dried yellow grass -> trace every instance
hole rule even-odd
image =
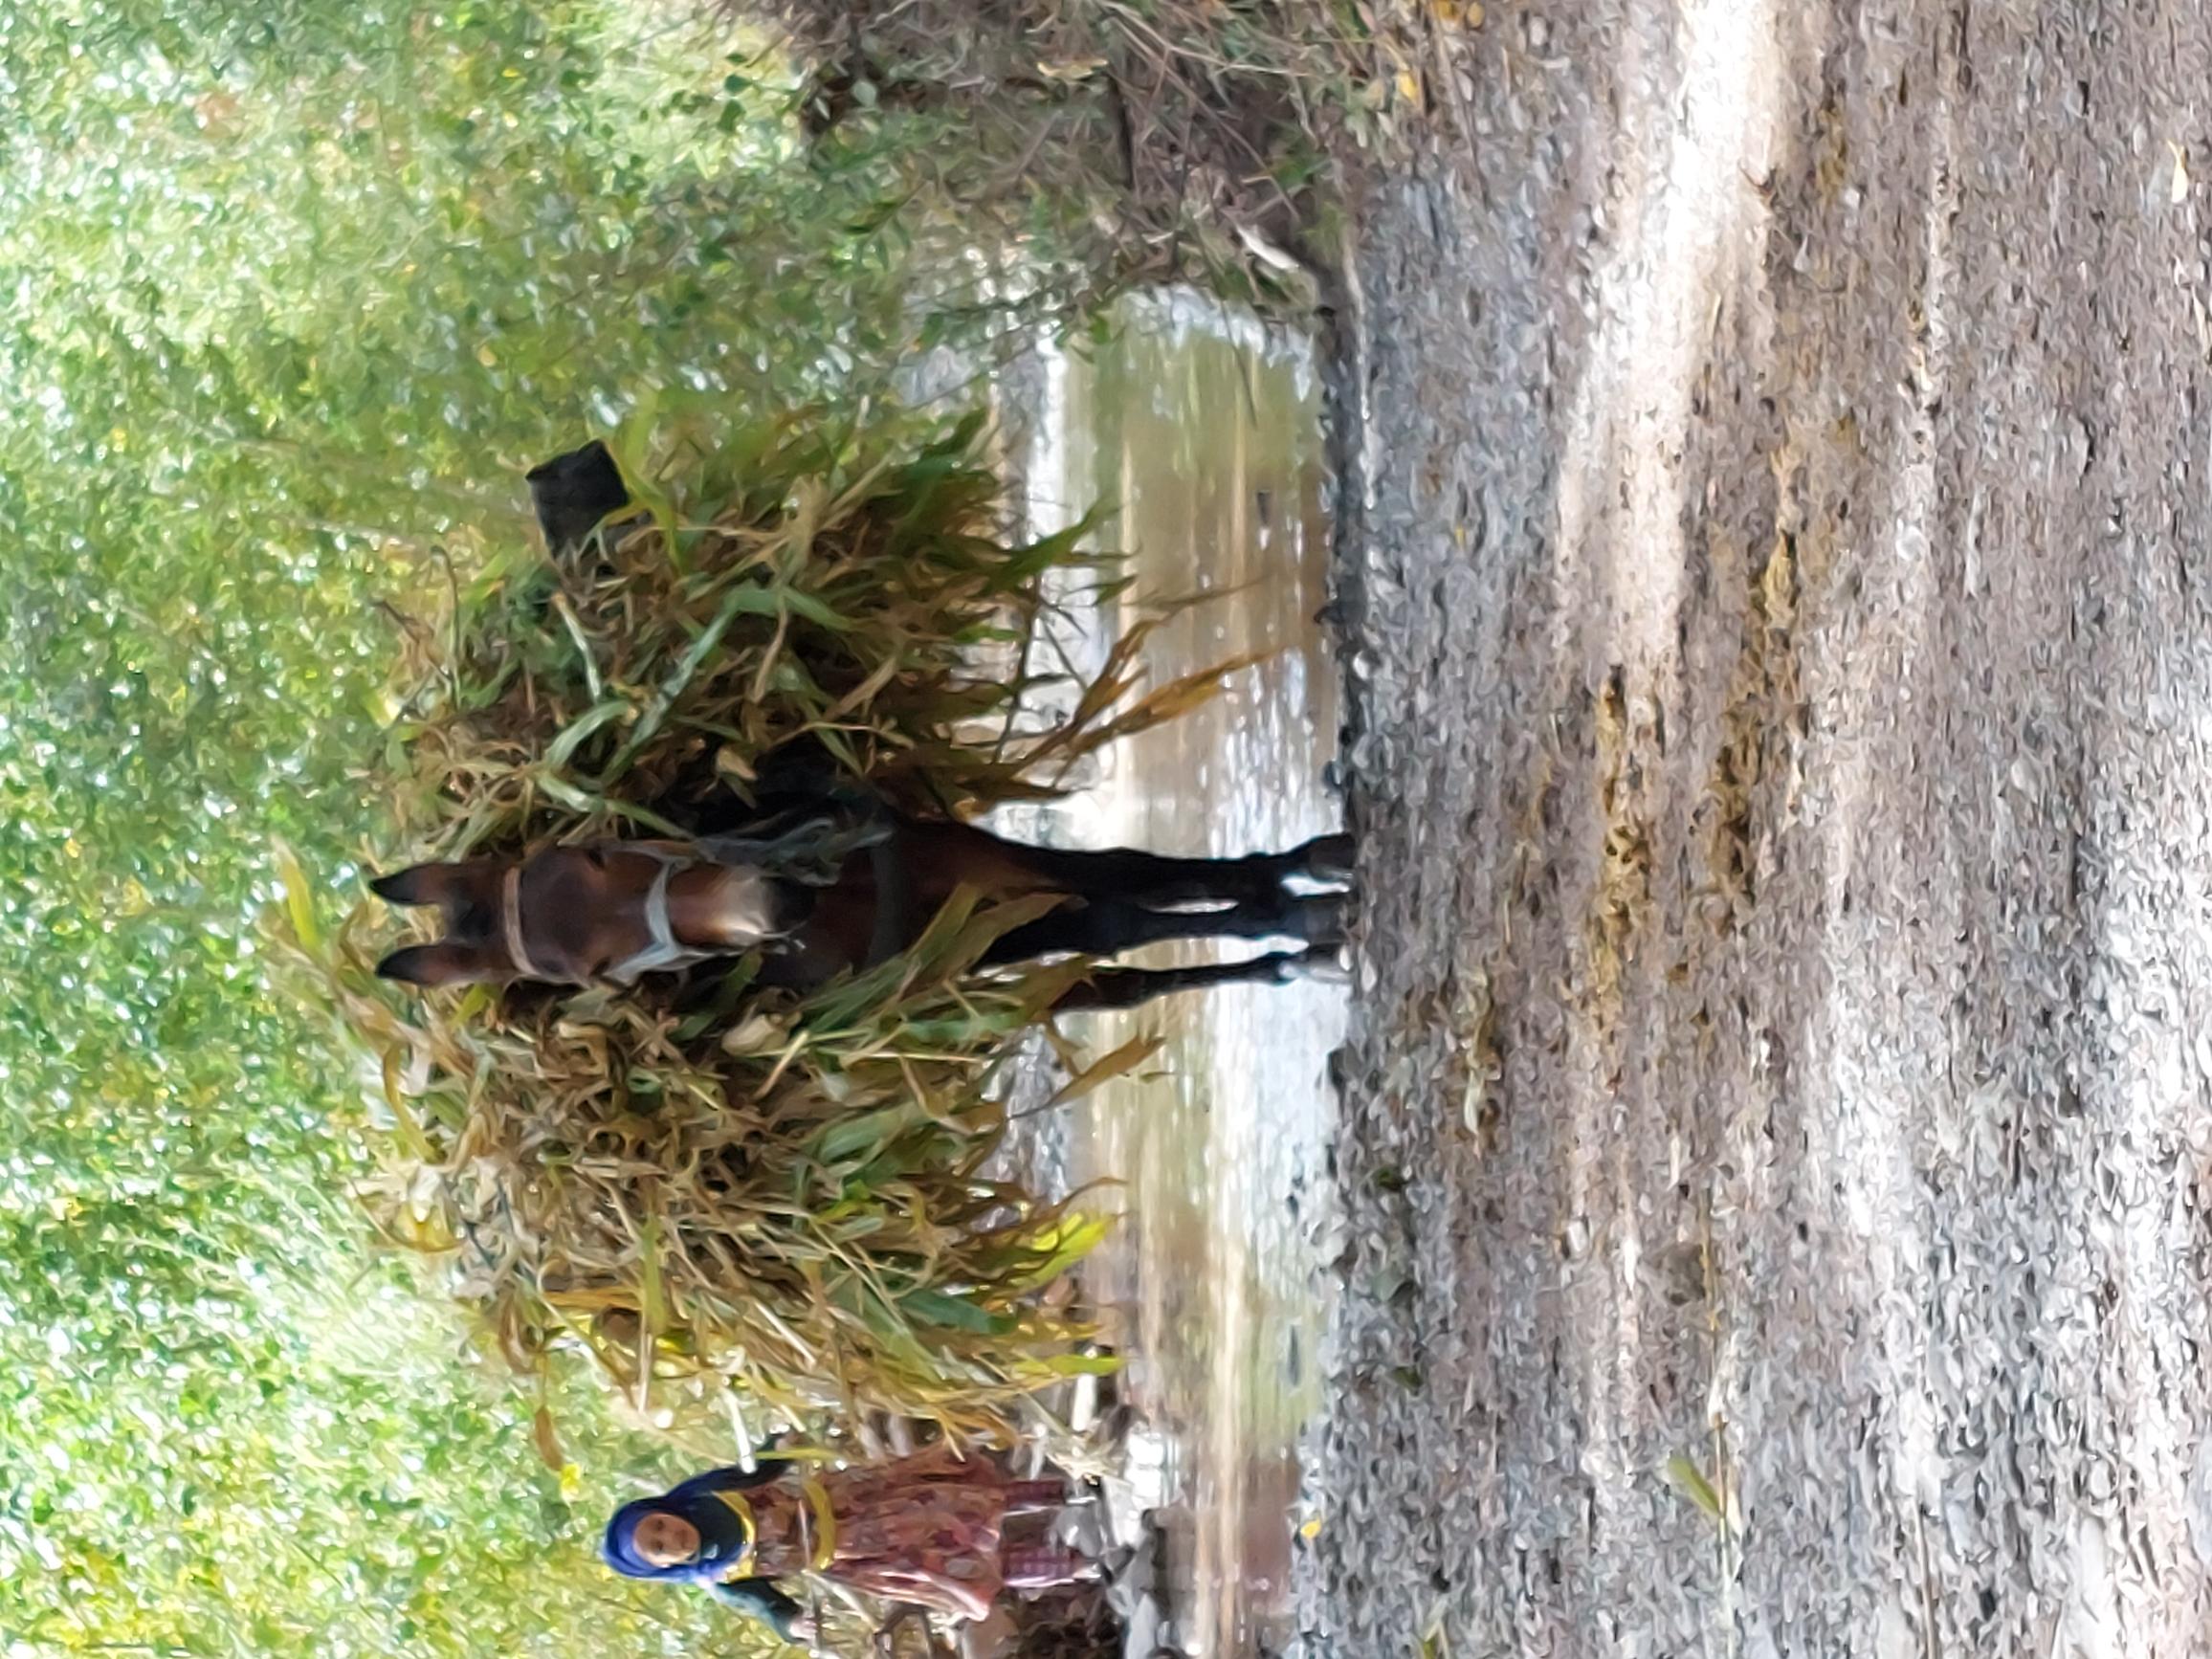
[[[411,996],[374,979],[372,962],[390,941],[382,907],[365,901],[325,931],[296,869],[286,935],[301,985],[364,1059],[390,1156],[363,1197],[392,1240],[441,1257],[516,1365],[533,1367],[557,1347],[586,1352],[642,1405],[672,1378],[728,1382],[783,1412],[886,1410],[980,1433],[1003,1427],[1013,1398],[1099,1362],[1039,1294],[1097,1241],[1103,1224],[984,1174],[1005,1125],[990,1084],[1013,1034],[1041,1021],[1086,963],[977,976],[976,961],[995,935],[1037,911],[956,902],[903,957],[806,997],[757,988],[746,961],[681,1006],[664,981],[623,994]],[[972,420],[898,457],[896,430],[853,434],[814,414],[766,422],[654,465],[636,444],[612,444],[646,522],[571,558],[501,558],[411,627],[387,760],[406,859],[515,852],[532,843],[687,828],[744,802],[765,756],[802,741],[905,807],[963,812],[1054,792],[1084,755],[1209,696],[1234,663],[1139,696],[1135,626],[1063,719],[1017,732],[1025,651],[1047,571],[1087,566],[1102,598],[1119,590],[1075,532],[1021,545],[998,534],[999,481],[980,463]]]

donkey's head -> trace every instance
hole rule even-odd
[[[788,929],[797,919],[786,889],[762,874],[683,855],[653,843],[547,847],[525,858],[420,864],[372,881],[371,890],[395,906],[436,906],[444,912],[445,938],[391,952],[378,965],[379,976],[423,986],[530,981],[581,985],[752,946]]]

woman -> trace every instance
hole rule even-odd
[[[1001,1538],[1006,1515],[1056,1509],[1067,1500],[1061,1481],[1013,1481],[981,1455],[963,1458],[942,1444],[889,1464],[816,1473],[795,1458],[764,1455],[751,1474],[732,1467],[694,1477],[661,1496],[627,1503],[609,1521],[603,1547],[608,1564],[627,1577],[697,1582],[797,1643],[812,1639],[811,1621],[775,1581],[811,1570],[866,1594],[968,1620],[984,1620],[1002,1590],[1065,1583],[1085,1576],[1091,1565],[1078,1552],[1054,1545],[1012,1546]]]

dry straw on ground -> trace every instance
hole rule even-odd
[[[392,1156],[365,1195],[391,1238],[445,1257],[516,1364],[533,1366],[557,1346],[586,1349],[643,1405],[674,1380],[732,1380],[764,1407],[788,1412],[877,1408],[987,1432],[1017,1396],[1098,1362],[1041,1294],[1097,1239],[1100,1224],[982,1174],[1004,1125],[990,1087],[1009,1034],[1039,1020],[1086,965],[1077,962],[978,978],[971,970],[987,941],[1035,910],[954,904],[903,957],[803,998],[752,985],[753,965],[616,995],[405,994],[373,979],[371,962],[391,937],[382,907],[365,903],[326,930],[295,870],[287,924],[305,985],[366,1059]],[[451,587],[443,613],[410,622],[400,713],[377,784],[391,790],[402,831],[390,858],[498,854],[540,842],[696,828],[741,813],[764,758],[805,743],[905,807],[963,812],[1053,792],[1082,757],[1207,695],[1233,664],[1139,695],[1136,626],[1063,720],[1017,728],[1043,574],[1083,565],[1111,599],[1111,571],[1068,535],[1018,545],[998,534],[998,480],[980,465],[974,422],[918,447],[900,428],[852,431],[812,412],[749,426],[715,444],[615,445],[642,520],[560,562],[516,550]]]
[[[800,116],[818,145],[869,145],[880,133],[943,127],[949,143],[918,145],[921,191],[958,215],[975,245],[1012,245],[1080,275],[1083,290],[1189,281],[1266,309],[1304,312],[1336,243],[1329,220],[1335,153],[1348,152],[1379,137],[1397,58],[1378,53],[1373,16],[1364,5],[1284,5],[1279,0],[1174,1],[1139,7],[1103,0],[724,0],[727,11],[772,28],[787,55],[810,71]]]

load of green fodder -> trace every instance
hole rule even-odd
[[[640,1405],[728,1382],[764,1409],[792,1416],[878,1408],[977,1431],[1004,1428],[1010,1401],[1090,1364],[1083,1327],[1048,1307],[1047,1289],[1096,1241],[1102,1224],[984,1173],[1005,1124],[990,1084],[1014,1033],[1042,1020],[1086,963],[972,975],[988,941],[1036,910],[954,903],[902,957],[803,997],[755,986],[750,960],[679,1002],[665,978],[623,992],[411,994],[375,980],[371,963],[393,940],[387,912],[365,900],[325,931],[293,871],[290,926],[317,994],[365,1059],[388,1119],[389,1165],[365,1194],[392,1239],[443,1255],[516,1365],[533,1368],[557,1347],[587,1350]],[[438,613],[410,619],[384,772],[401,832],[378,863],[517,853],[536,843],[680,830],[744,801],[770,755],[805,743],[899,805],[964,813],[1055,793],[1085,755],[1208,696],[1232,663],[1139,695],[1136,625],[1057,721],[1018,728],[1046,573],[1088,566],[1095,595],[1117,593],[1109,564],[1078,551],[1079,531],[1018,544],[1001,533],[1000,482],[980,460],[976,419],[899,453],[901,427],[845,428],[812,412],[756,423],[715,445],[611,443],[643,520],[557,559],[517,549],[449,584]],[[1084,1084],[1139,1057],[1132,1049],[1078,1073]]]

